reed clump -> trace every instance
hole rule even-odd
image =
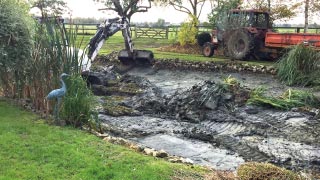
[[[248,100],[247,103],[250,104],[261,106],[270,107],[283,110],[289,110],[293,108],[306,107],[319,107],[320,103],[319,99],[314,96],[311,92],[299,90],[294,90],[290,89],[286,90],[283,94],[277,97],[269,96],[265,95],[265,89],[260,87],[260,88],[253,89]]]
[[[320,53],[314,49],[314,48],[302,45],[296,45],[291,48],[277,63],[277,75],[280,80],[289,86],[294,85],[300,85],[304,86],[313,85],[320,85],[320,67],[319,69],[320,61]]]

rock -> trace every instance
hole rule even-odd
[[[169,162],[174,163],[182,163],[183,161],[181,157],[172,156],[174,157],[170,157],[168,160]]]
[[[151,155],[152,157],[155,152],[156,154],[156,151],[154,149],[150,148],[146,148],[142,151],[147,155]]]
[[[216,110],[218,106],[218,100],[217,102],[215,98],[214,100],[211,96],[206,102],[205,100],[204,107],[205,107],[212,110]]]
[[[161,151],[155,151],[153,154],[154,157],[164,158],[169,156],[168,153],[163,150],[159,150]]]
[[[191,120],[191,122],[195,122],[196,123],[200,122],[199,116],[196,114],[194,113],[196,112],[191,111],[187,111],[185,115],[185,117],[189,120]]]
[[[136,144],[132,144],[128,147],[131,149],[136,150],[134,151],[140,152],[144,151],[144,148]]]
[[[112,138],[109,136],[104,138],[103,139],[103,140],[108,142],[112,142]]]
[[[222,96],[223,100],[231,100],[233,98],[233,94],[229,93],[227,93],[223,94],[223,98]]]
[[[258,107],[251,106],[247,106],[245,109],[245,112],[248,114],[255,114],[259,113],[259,111]]]

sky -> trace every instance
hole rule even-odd
[[[153,6],[147,11],[149,12],[136,13],[131,17],[131,22],[155,22],[159,19],[163,19],[167,22],[173,23],[174,24],[178,24],[187,20],[189,16],[185,13],[180,12],[176,10],[171,6],[165,7],[159,7]],[[104,8],[104,6],[91,0],[64,0],[67,2],[68,6],[71,10],[71,17],[83,17],[106,18],[110,18],[117,17],[116,13],[112,11],[97,11],[101,8]],[[200,18],[199,18],[201,22],[207,22],[208,20],[207,18],[209,13],[211,12],[211,6],[208,2],[204,6]],[[299,16],[290,20],[285,22],[283,21],[276,21],[276,23],[300,24],[304,24],[304,18],[302,13]],[[309,24],[315,22],[320,25],[320,18],[310,18]]]
[[[188,18],[188,14],[184,13],[174,10],[172,6],[166,7],[158,7],[152,6],[148,11],[148,12],[137,13],[133,15],[131,21],[134,22],[155,22],[159,19],[163,19],[167,22],[176,23],[180,23],[184,21]],[[109,11],[104,13],[97,10],[98,9],[104,7],[91,0],[66,0],[66,1],[71,10],[72,8],[72,16],[75,17],[98,17],[96,18],[105,17],[110,17],[108,16],[114,17],[118,15],[114,13]],[[210,4],[208,3],[207,3],[204,8],[200,17],[200,21],[207,21],[207,15],[211,10]]]

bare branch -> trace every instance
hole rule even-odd
[[[194,8],[196,4],[197,3],[194,4],[192,0],[189,0],[189,2],[192,7],[193,10]]]
[[[130,3],[129,3],[124,11],[124,14],[126,14],[130,11],[129,10],[133,11],[131,10],[135,7],[136,7],[137,4],[139,0],[131,0]]]
[[[170,2],[170,5],[174,7],[175,10],[189,14],[192,14],[192,12],[188,9],[185,7],[181,5],[175,4],[172,2]]]
[[[115,7],[116,11],[116,13],[117,11],[119,15],[122,16],[124,15],[124,12],[119,0],[111,0],[113,3]]]
[[[203,9],[203,7],[205,3],[205,1],[202,1],[202,4],[199,12],[197,16],[197,18],[198,20],[200,16]]]
[[[98,11],[108,10],[117,11],[117,9],[113,8],[102,8],[97,10],[100,10]]]

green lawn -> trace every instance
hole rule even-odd
[[[170,179],[175,176],[183,174],[191,174],[195,177],[199,177],[199,173],[204,173],[204,170],[179,164],[174,164],[158,159],[140,154],[120,146],[111,144],[83,131],[77,129],[65,127],[50,126],[33,114],[19,109],[3,101],[0,101],[0,180],[15,179],[94,179],[138,179],[136,180]]]
[[[154,52],[155,59],[177,59],[189,61],[208,61],[223,62],[230,61],[229,59],[222,57],[218,57],[214,56],[209,58],[205,57],[201,54],[188,54],[169,52],[160,51],[159,48],[163,46],[167,46],[177,42],[173,39],[161,39],[139,38],[133,38],[134,46],[135,49],[146,50],[150,50]],[[114,51],[118,51],[124,48],[124,41],[120,31],[107,40],[99,52],[100,55],[104,54],[108,54]],[[84,48],[89,42],[92,35],[84,35],[86,36],[79,35],[78,42],[82,42],[80,47]],[[242,63],[246,63],[256,65],[271,65],[275,62],[265,61],[236,61]]]

